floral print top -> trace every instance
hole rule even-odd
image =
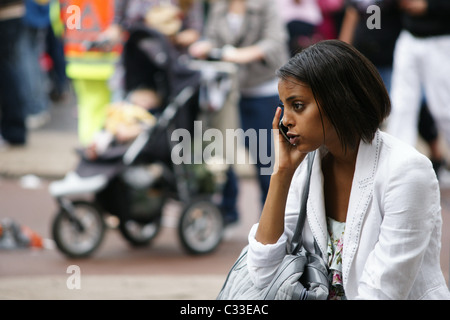
[[[331,283],[330,287],[329,300],[344,300],[346,299],[344,290],[343,286],[342,275],[342,258],[343,242],[345,227],[345,222],[339,222],[327,216],[328,238],[328,264],[330,272],[330,279]]]

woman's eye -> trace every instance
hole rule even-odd
[[[303,108],[304,107],[303,103],[300,103],[298,102],[293,104],[293,108],[296,110],[299,110]]]

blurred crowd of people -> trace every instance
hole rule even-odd
[[[168,38],[180,55],[198,59],[215,59],[238,64],[238,100],[239,127],[245,129],[267,129],[268,134],[266,150],[270,150],[270,133],[274,113],[278,103],[277,81],[274,71],[301,49],[324,39],[339,39],[352,44],[371,60],[378,69],[392,98],[392,114],[386,126],[387,131],[414,145],[419,132],[430,147],[430,157],[437,172],[444,163],[444,155],[438,144],[439,133],[450,142],[450,59],[450,2],[445,0],[195,0],[0,0],[0,144],[27,145],[27,130],[38,127],[48,121],[50,101],[63,98],[70,85],[75,90],[78,106],[78,126],[80,142],[87,146],[104,124],[107,105],[115,99],[123,99],[123,72],[117,64],[122,48],[132,28],[141,25],[156,29]],[[239,215],[236,208],[238,185],[236,175],[231,168],[228,173],[224,205],[229,222],[237,221]],[[150,90],[152,83],[145,83],[145,87],[135,86],[135,90],[132,102],[146,106],[161,103],[161,97]],[[271,175],[258,174],[263,203]],[[79,28],[68,28],[67,21],[80,18]],[[258,170],[265,166],[257,154],[253,154]],[[367,23],[378,19],[379,27]],[[380,10],[367,10],[373,4]],[[78,13],[73,4],[82,10]]]

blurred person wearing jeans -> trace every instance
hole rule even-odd
[[[271,160],[268,165],[263,162],[259,155],[265,151],[273,160],[274,155],[271,146],[272,115],[275,111],[279,101],[277,86],[278,81],[275,75],[275,70],[288,60],[288,35],[284,24],[280,16],[277,4],[271,0],[220,0],[211,3],[210,9],[204,31],[204,39],[190,46],[189,53],[196,58],[206,59],[214,52],[219,53],[215,58],[238,65],[239,109],[242,128],[246,133],[248,129],[256,130],[258,145],[258,153],[250,155],[255,160],[261,193],[261,200],[264,204],[269,185],[271,172],[262,172],[270,170]],[[224,192],[223,209],[225,213],[226,222],[230,223],[237,221],[238,217],[236,206],[238,192],[237,177],[231,168],[228,172],[228,179]],[[260,143],[266,138],[266,146]],[[264,137],[264,128],[267,133]]]
[[[27,75],[23,80],[23,85],[27,87],[26,104],[27,111],[26,124],[29,129],[36,129],[46,124],[50,119],[48,94],[46,84],[46,75],[40,63],[40,59],[45,51],[47,30],[50,26],[50,21],[49,6],[50,0],[25,0],[26,13],[24,17],[25,35],[21,52],[25,56],[23,57],[24,69]]]
[[[424,93],[426,97],[430,111],[437,124],[438,128],[443,134],[447,143],[450,143],[450,62],[449,58],[450,48],[450,0],[400,0],[400,7],[403,13],[402,19],[403,27],[395,47],[391,90],[392,110],[387,123],[387,132],[414,146],[417,142],[417,126],[422,98]]]
[[[22,19],[25,13],[25,8],[23,0],[0,0],[0,104],[0,149],[3,149],[9,145],[25,145],[27,137],[27,129],[25,123],[25,100],[24,98],[27,93],[22,83],[23,79],[21,55],[20,54],[20,43],[24,34],[24,27]]]

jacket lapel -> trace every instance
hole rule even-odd
[[[316,153],[311,175],[310,188],[307,204],[307,216],[308,224],[315,239],[321,251],[323,257],[326,257],[327,249],[327,228],[325,212],[325,208],[323,182],[323,176],[321,166],[321,160],[324,155],[325,150],[321,149]]]
[[[371,144],[361,142],[359,147],[348,210],[344,238],[343,263],[343,277],[345,285],[354,257],[358,247],[363,223],[369,205],[372,200],[373,192],[373,183],[375,174],[377,167],[380,148],[380,135],[378,130]],[[310,184],[310,190],[307,205],[307,217],[308,225],[322,253],[323,257],[327,258],[327,242],[328,234],[327,229],[323,185],[323,176],[321,166],[321,160],[326,151],[320,150],[316,155],[312,171],[312,176]]]
[[[343,261],[342,269],[343,274],[344,286],[345,286],[354,257],[358,247],[363,223],[369,205],[372,200],[373,194],[373,185],[375,173],[377,168],[380,148],[380,135],[378,130],[371,144],[361,142],[359,147],[352,186],[347,215],[344,238]]]

